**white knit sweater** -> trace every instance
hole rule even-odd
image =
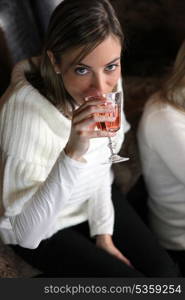
[[[68,157],[63,150],[67,142],[70,133],[71,121],[62,115],[54,106],[26,81],[23,71],[29,66],[24,62],[16,67],[13,72],[11,84],[4,96],[5,103],[0,114],[0,167],[1,171],[0,194],[0,203],[6,212],[0,218],[0,237],[7,244],[17,244],[29,248],[36,248],[42,240],[50,237],[59,230],[88,220],[90,227],[90,236],[99,234],[113,234],[114,214],[111,198],[111,186],[112,178],[110,164],[102,164],[110,155],[107,138],[91,139],[88,152],[84,155],[87,163],[76,161]],[[117,144],[117,151],[120,149],[124,135],[122,126],[114,139]],[[124,131],[128,130],[129,126],[123,115]]]

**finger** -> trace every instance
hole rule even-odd
[[[112,137],[116,135],[116,133],[114,132],[112,132],[93,130],[94,131],[90,130],[88,131],[79,131],[78,134],[79,136],[89,138],[89,139],[92,138],[110,137]]]
[[[80,112],[86,108],[90,106],[96,105],[94,106],[101,105],[107,103],[108,103],[106,99],[104,98],[101,99],[94,99],[87,101],[86,101],[76,109],[74,111],[74,115],[78,114]]]
[[[100,99],[106,99],[106,95],[104,94],[105,95],[95,96],[87,96],[83,99],[86,101],[88,101]]]
[[[73,127],[74,126],[76,131],[80,131],[84,130],[89,131],[92,126],[90,125],[94,125],[95,128],[96,124],[96,123],[109,122],[114,122],[115,120],[115,116],[111,116],[113,115],[107,113],[107,115],[96,115],[94,114],[87,119],[81,121],[77,123],[73,123]]]
[[[81,111],[73,117],[73,124],[75,124],[85,119],[89,118],[94,119],[94,122],[105,121],[107,120],[101,120],[100,117],[111,117],[111,114],[113,119],[113,109],[112,105],[103,106],[98,105],[100,106],[92,106],[88,107]],[[110,122],[115,120],[115,116],[114,115],[114,119],[110,120]]]
[[[124,257],[120,257],[120,261],[121,260],[125,263],[130,266],[132,266],[131,262],[126,258]]]
[[[128,265],[128,266],[133,267],[133,266],[130,261],[130,260],[126,258],[126,257],[121,254],[119,259]]]
[[[129,259],[127,258],[118,250],[119,251],[116,251],[114,255],[123,262],[130,266],[131,267],[133,267]]]

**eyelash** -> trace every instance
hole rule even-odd
[[[82,76],[86,75],[89,71],[87,68],[83,67],[78,67],[76,68],[75,69],[75,73],[78,75]],[[84,74],[80,73],[80,69],[82,71],[83,70],[85,70],[88,71]]]
[[[91,71],[87,68],[83,67],[77,67],[76,69],[75,67],[75,72],[77,75],[84,76]],[[117,64],[110,64],[112,65],[108,65],[105,69],[105,71],[109,72],[113,72],[115,69],[121,65]],[[88,71],[84,73],[85,74],[79,72],[83,70],[84,70]],[[116,68],[111,69],[108,68],[112,67],[110,68],[114,67]]]
[[[110,64],[112,65],[108,65],[106,68],[106,69],[111,67],[115,67],[116,68],[109,70],[111,69],[106,70],[109,72],[114,71],[118,66],[119,68],[119,64]]]

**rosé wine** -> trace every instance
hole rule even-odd
[[[115,104],[113,112],[109,113],[102,113],[96,114],[100,116],[111,117],[115,118],[115,120],[114,121],[98,122],[96,124],[97,128],[100,130],[112,132],[115,132],[119,130],[120,128],[120,110],[118,105],[116,104]]]

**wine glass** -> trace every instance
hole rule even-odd
[[[121,120],[122,100],[122,93],[123,92],[119,91],[117,92],[113,92],[106,94],[102,95],[106,98],[107,102],[111,103],[113,108],[113,112],[102,114],[104,113],[99,114],[102,116],[103,115],[109,117],[113,117],[114,121],[97,122],[96,125],[98,129],[107,131],[112,132],[117,132],[120,128],[121,124]],[[111,155],[106,163],[118,163],[123,162],[129,160],[129,158],[127,157],[122,157],[115,153],[113,143],[111,137],[108,137],[109,142],[108,145],[110,149]]]
[[[120,128],[121,124],[122,98],[122,91],[118,91],[116,92],[112,92],[105,94],[103,94],[103,96],[107,101],[103,104],[101,105],[106,105],[106,103],[111,103],[111,104],[113,108],[113,112],[103,113],[94,113],[98,116],[111,117],[114,121],[110,121],[96,122],[95,127],[99,130],[113,132],[117,132]],[[108,160],[108,161],[103,163],[103,164],[112,163],[116,163],[123,162],[129,160],[129,158],[127,157],[122,157],[115,153],[114,150],[114,146],[111,137],[108,137],[109,142],[108,144],[109,150],[110,148],[111,155]],[[87,101],[91,99],[95,99],[100,97],[94,96],[89,96],[85,97],[85,101]]]

